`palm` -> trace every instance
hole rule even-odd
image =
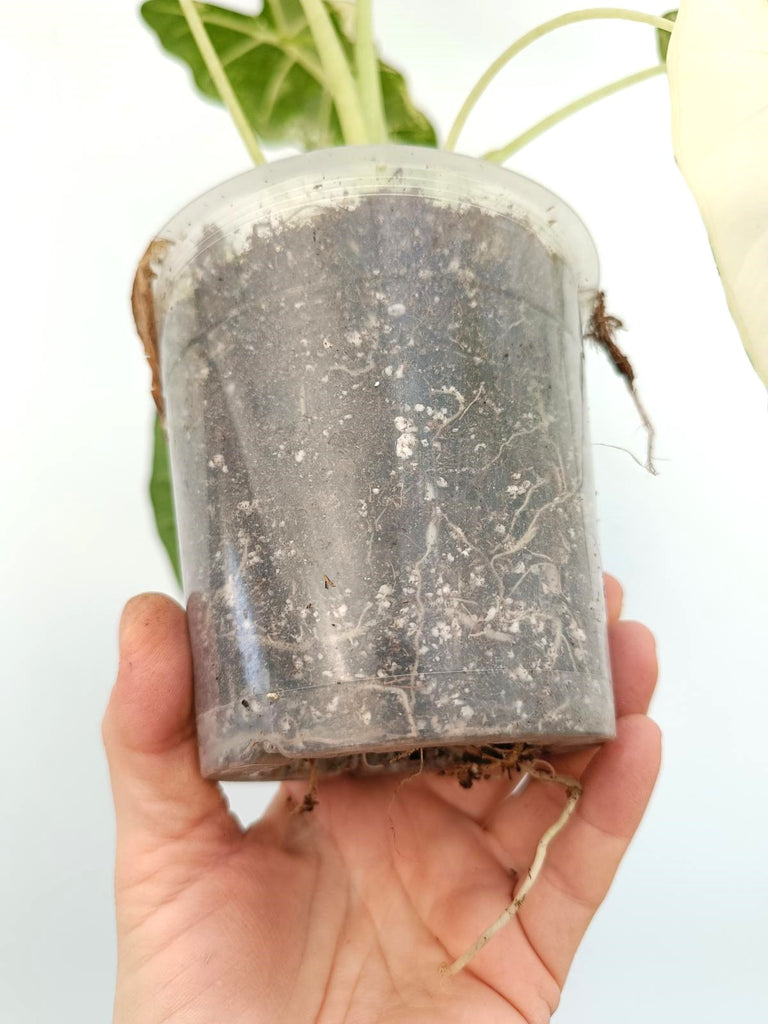
[[[150,596],[133,605],[132,630],[124,629],[122,669],[104,724],[118,818],[117,896],[120,963],[115,1018],[118,1024],[161,1022],[340,1024],[444,1022],[541,1022],[549,1020],[579,939],[602,898],[650,793],[658,761],[656,730],[644,716],[656,673],[652,645],[643,628],[627,623],[612,625],[620,737],[592,760],[590,753],[574,754],[560,766],[579,775],[586,767],[585,794],[574,818],[553,844],[545,868],[517,918],[459,975],[446,979],[439,964],[460,955],[511,900],[516,875],[526,872],[539,837],[558,814],[565,797],[556,787],[537,781],[515,797],[506,778],[479,783],[467,792],[452,779],[426,775],[405,780],[339,778],[321,782],[318,804],[310,814],[297,812],[307,784],[284,784],[264,818],[244,832],[229,812],[218,786],[199,779],[190,714],[188,651],[181,612],[167,600]],[[159,678],[162,709],[148,712],[141,693],[157,702]]]

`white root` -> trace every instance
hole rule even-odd
[[[450,964],[441,965],[441,971],[447,975],[454,975],[466,967],[487,943],[515,917],[538,877],[544,864],[550,843],[562,830],[572,816],[582,792],[582,786],[575,778],[559,775],[547,764],[541,761],[536,761],[521,765],[521,770],[528,775],[540,780],[555,783],[565,787],[567,796],[566,804],[558,819],[545,831],[538,843],[532,863],[519,890],[511,903],[498,918],[463,954]]]

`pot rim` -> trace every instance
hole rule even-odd
[[[595,244],[584,222],[566,202],[544,186],[526,176],[478,158],[432,148],[389,144],[372,145],[335,147],[283,158],[251,169],[223,182],[189,202],[167,222],[157,237],[173,243],[162,260],[154,295],[162,306],[164,287],[205,251],[204,230],[213,226],[227,237],[259,223],[276,225],[282,212],[294,216],[307,209],[310,216],[330,205],[343,205],[369,194],[420,194],[458,208],[471,206],[527,224],[549,251],[561,258],[571,269],[583,305],[590,305],[598,289],[599,263]]]

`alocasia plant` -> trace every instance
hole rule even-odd
[[[762,297],[768,262],[768,0],[683,0],[681,8],[662,17],[610,7],[586,9],[559,16],[533,29],[507,48],[477,81],[450,129],[444,148],[454,149],[473,107],[500,69],[521,51],[558,28],[590,20],[627,20],[656,28],[659,60],[573,101],[498,148],[487,152],[482,159],[502,163],[548,128],[603,97],[669,70],[675,155],[701,209],[733,316],[757,371],[768,382],[768,305]],[[359,0],[353,5],[331,0],[266,0],[260,13],[252,16],[192,0],[146,0],[141,13],[166,50],[189,65],[200,92],[225,103],[255,163],[264,161],[264,143],[290,143],[301,149],[389,142],[437,146],[436,131],[410,98],[403,75],[379,60],[373,37],[372,0]],[[457,973],[513,917],[539,872],[549,842],[566,823],[582,790],[578,781],[534,765],[528,774],[566,786],[568,801],[559,819],[542,837],[532,865],[515,899],[493,925],[446,970]],[[159,532],[179,576],[179,560],[164,425],[157,419],[151,493]],[[600,293],[586,336],[600,340],[632,387],[633,371],[609,334],[620,321],[605,315]],[[146,333],[156,335],[147,282],[151,282],[151,264],[143,260],[133,298]],[[146,345],[153,369],[159,417],[163,407],[157,372],[156,336]],[[326,589],[337,585],[324,575]],[[216,283],[206,301],[220,290]]]
[[[768,384],[768,305],[762,297],[768,273],[768,0],[682,0],[680,10],[658,16],[612,7],[584,9],[559,16],[535,28],[507,48],[478,80],[449,131],[445,148],[454,149],[464,124],[480,96],[500,69],[518,53],[552,31],[574,23],[595,20],[627,20],[655,27],[660,61],[576,99],[482,158],[502,163],[544,131],[601,98],[669,70],[675,158],[700,205],[732,314],[757,372]],[[192,0],[146,0],[140,12],[167,51],[187,64],[201,93],[226,105],[255,163],[264,161],[262,144],[291,144],[301,149],[386,141],[436,147],[436,130],[410,98],[403,74],[378,59],[372,32],[372,0],[265,0],[261,13],[252,16]],[[178,552],[163,430],[156,428],[151,495],[159,532],[178,576]]]

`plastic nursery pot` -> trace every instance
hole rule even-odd
[[[306,777],[314,760],[320,772],[452,768],[481,746],[524,742],[548,748],[597,742],[615,735],[584,396],[581,318],[594,299],[598,266],[591,238],[575,214],[554,195],[523,177],[469,158],[399,145],[321,151],[253,170],[204,195],[178,215],[161,235],[171,241],[154,282],[162,378],[196,681],[196,707],[202,771],[213,779]]]

